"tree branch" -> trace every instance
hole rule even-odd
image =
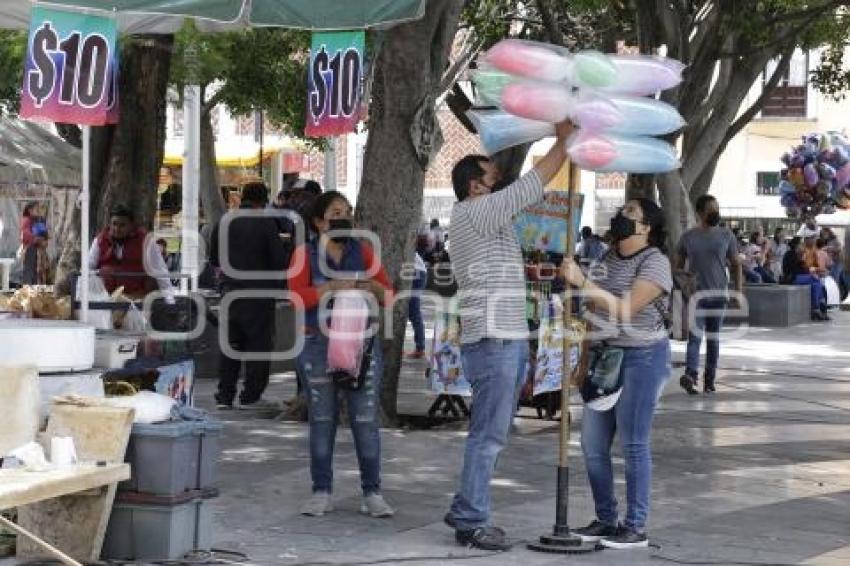
[[[757,100],[733,122],[729,128],[720,148],[719,152],[723,151],[728,143],[748,124],[763,107],[766,101],[772,94],[781,79],[788,71],[793,54],[795,48],[791,47],[782,56],[778,65],[773,74],[764,86],[761,94]]]
[[[553,15],[551,8],[549,4],[549,0],[537,0],[536,4],[540,13],[543,25],[547,33],[550,43],[562,46],[565,46],[564,36],[558,25],[558,23]]]

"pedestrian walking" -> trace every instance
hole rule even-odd
[[[681,387],[690,394],[697,394],[700,350],[703,337],[707,339],[707,348],[703,381],[703,390],[707,393],[714,393],[720,348],[720,332],[728,299],[729,278],[727,274],[727,267],[732,274],[737,292],[741,297],[743,276],[736,237],[728,229],[719,227],[720,215],[718,202],[712,195],[702,195],[695,204],[699,225],[683,234],[678,244],[676,264],[678,269],[687,269],[697,276],[697,301],[688,307],[695,310],[694,325],[690,332],[687,346],[686,369],[680,380]]]

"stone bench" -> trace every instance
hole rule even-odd
[[[804,285],[749,284],[744,286],[744,294],[748,302],[749,310],[749,317],[748,322],[750,326],[765,327],[788,327],[793,326],[811,321],[810,288]]]

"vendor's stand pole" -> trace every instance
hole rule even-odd
[[[81,322],[88,322],[89,300],[89,256],[90,232],[90,126],[82,124],[82,185],[79,198],[79,204],[81,208],[81,233],[80,243],[81,247],[80,282],[80,310],[79,318]]]
[[[327,137],[327,147],[324,153],[324,191],[333,191],[337,190],[336,166],[337,161],[336,156],[336,143],[338,138],[335,136]]]
[[[81,563],[75,560],[30,532],[4,517],[0,516],[0,526],[10,530],[30,540],[57,558],[59,561],[68,566],[83,566]],[[88,125],[83,127],[87,129]]]
[[[563,305],[562,356],[561,415],[559,431],[559,456],[557,470],[556,509],[556,519],[552,534],[541,536],[538,542],[530,543],[527,547],[532,550],[551,553],[574,554],[586,553],[594,550],[596,546],[582,544],[582,539],[571,532],[568,523],[569,489],[569,470],[568,461],[570,442],[571,353],[572,343],[572,296],[568,285],[564,292]],[[564,261],[568,261],[573,256],[574,245],[573,207],[578,179],[578,168],[568,161],[568,206],[567,211]]]
[[[196,290],[198,277],[199,211],[198,205],[200,168],[200,120],[201,110],[200,87],[196,85],[187,85],[184,90],[184,138],[185,150],[182,182],[181,271],[189,276],[181,279],[181,291]]]

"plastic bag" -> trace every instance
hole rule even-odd
[[[131,408],[135,411],[133,423],[151,424],[170,420],[173,407],[175,407],[176,401],[168,396],[148,391],[142,391],[134,395],[130,396],[112,397],[106,398],[103,403],[114,407]]]
[[[102,278],[96,275],[89,275],[89,293],[88,297],[90,302],[108,302],[112,300],[111,296],[106,289]],[[110,311],[106,310],[90,310],[88,312],[88,319],[86,322],[98,329],[109,330],[113,330],[112,316]],[[79,278],[77,282],[76,296],[78,301],[82,295],[82,283],[83,279]]]
[[[685,65],[674,59],[644,55],[608,55],[597,51],[587,50],[572,54],[567,50],[550,44],[512,39],[497,42],[484,56],[483,60],[489,65],[499,70],[519,77],[566,84],[583,89],[591,88],[610,93],[619,93],[641,96],[648,95],[677,86],[681,81]]]
[[[329,375],[339,374],[357,380],[360,376],[363,368],[364,354],[368,346],[366,334],[369,316],[369,309],[368,304],[360,291],[342,291],[335,295],[330,324],[327,364],[327,370]]]
[[[675,149],[670,144],[658,139],[642,136],[629,136],[614,134],[598,134],[579,132],[567,139],[567,152],[574,163],[583,169],[600,172],[655,173],[663,173],[679,168],[680,164]]]
[[[136,332],[145,332],[147,324],[145,319],[140,310],[132,303],[130,303],[129,308],[123,320],[122,328],[127,331]]]
[[[483,148],[488,155],[492,155],[506,148],[535,141],[555,134],[554,127],[551,123],[525,119],[499,110],[471,110],[466,114],[477,130]]]

